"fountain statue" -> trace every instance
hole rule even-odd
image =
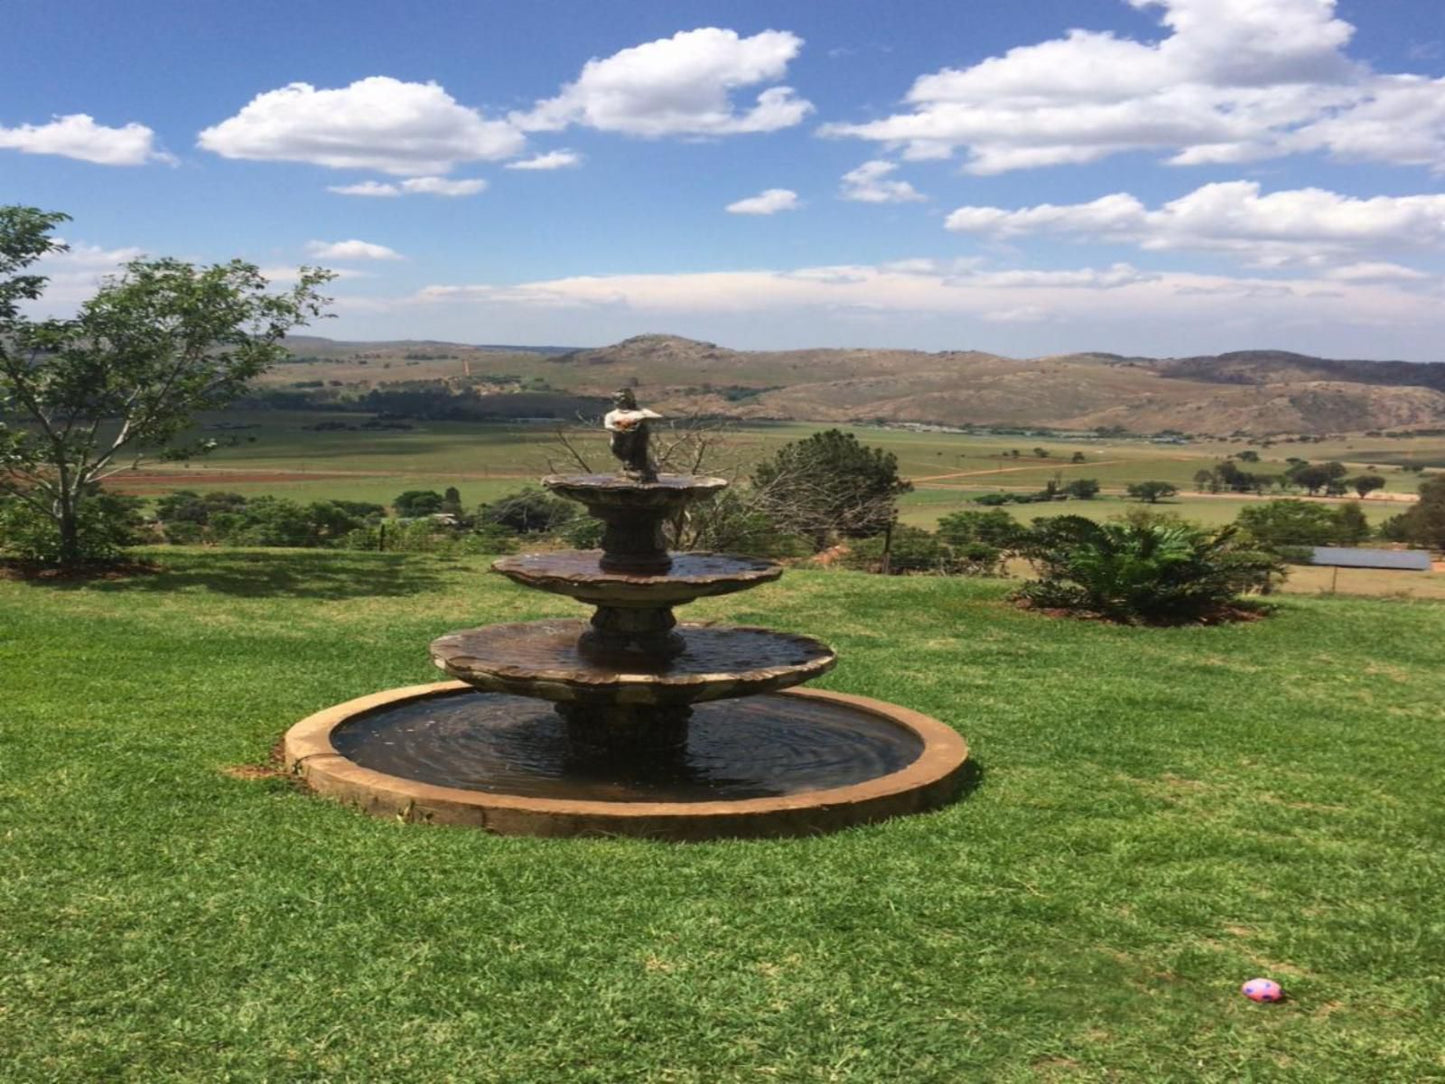
[[[659,473],[649,448],[650,422],[661,418],[623,389],[604,421],[618,473],[547,476],[541,484],[558,495],[580,503],[605,526],[600,550],[541,552],[500,558],[492,569],[522,586],[564,595],[596,607],[589,621],[549,619],[487,626],[445,634],[431,644],[432,661],[456,681],[379,693],[323,711],[292,728],[285,743],[287,763],[315,789],[357,802],[372,812],[535,835],[622,834],[678,839],[811,833],[936,807],[956,796],[968,748],[953,729],[910,710],[859,696],[793,688],[834,668],[835,653],[818,639],[760,628],[676,622],[673,609],[696,599],[744,591],[779,579],[783,568],[769,560],[709,553],[669,553],[663,526],[728,485],[719,477]]]

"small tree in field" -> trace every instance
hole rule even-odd
[[[1360,498],[1364,498],[1370,493],[1384,488],[1387,483],[1386,479],[1378,474],[1366,473],[1355,477],[1349,480],[1349,484],[1356,492]]]
[[[1156,481],[1145,481],[1128,485],[1127,490],[1127,496],[1152,504],[1162,499],[1176,495],[1178,491],[1174,485],[1168,482]]]
[[[137,462],[146,452],[200,453],[208,446],[175,447],[196,412],[219,408],[241,393],[249,381],[287,353],[281,341],[287,331],[321,315],[326,302],[316,290],[333,276],[320,269],[303,269],[294,288],[275,294],[257,267],[239,261],[202,268],[173,259],[136,260],[104,283],[72,319],[32,320],[21,312],[21,303],[42,297],[46,278],[26,271],[40,257],[64,247],[51,233],[68,216],[13,206],[0,208],[0,490],[55,532],[55,546],[46,563],[72,568],[111,550],[87,550],[87,528],[105,479]]]
[[[913,487],[899,476],[894,454],[860,444],[854,435],[832,429],[786,445],[754,471],[752,483],[757,505],[786,533],[801,535],[811,539],[816,550],[823,550],[834,537],[859,538],[885,533],[896,520],[896,498]]]

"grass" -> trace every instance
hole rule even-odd
[[[921,1081],[1419,1081],[1445,1078],[1439,1038],[1445,959],[1439,805],[1445,606],[1426,603],[1290,598],[1269,621],[1230,627],[1145,630],[1047,619],[1005,606],[999,583],[800,572],[747,595],[695,604],[690,615],[810,631],[831,640],[843,661],[820,685],[897,701],[941,718],[967,734],[981,772],[976,790],[946,811],[810,840],[692,845],[513,839],[371,819],[272,779],[234,778],[227,769],[259,762],[290,723],[323,706],[381,688],[430,679],[426,640],[461,625],[578,612],[571,604],[484,577],[485,561],[312,552],[158,552],[161,574],[63,586],[0,581],[0,764],[0,1063],[12,1080]],[[1256,974],[1281,979],[1291,1000],[1257,1007],[1236,991]]]

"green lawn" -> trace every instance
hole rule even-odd
[[[947,811],[809,840],[699,844],[511,839],[368,818],[273,779],[234,778],[226,769],[260,762],[290,723],[330,703],[431,677],[426,641],[455,626],[580,611],[484,575],[486,561],[325,552],[165,552],[163,573],[76,586],[0,582],[0,1076],[7,1080],[646,1081],[1417,1081],[1445,1079],[1439,1019],[1445,1010],[1445,853],[1441,853],[1445,605],[1290,598],[1270,620],[1231,627],[1146,630],[1047,619],[1008,607],[1001,583],[800,571],[754,593],[694,605],[690,615],[814,632],[835,644],[843,661],[820,685],[901,702],[954,724],[969,737],[979,770],[974,790]],[[1282,980],[1291,1000],[1258,1007],[1236,991],[1257,974]]]

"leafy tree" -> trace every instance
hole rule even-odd
[[[1366,473],[1357,476],[1349,480],[1349,484],[1356,492],[1360,498],[1364,498],[1370,493],[1384,488],[1387,483],[1386,479],[1378,474]]]
[[[1252,449],[1244,449],[1237,453],[1237,457],[1241,462],[1256,463],[1260,461],[1260,457],[1258,452]]]
[[[1097,479],[1078,478],[1070,481],[1063,486],[1063,492],[1070,497],[1076,499],[1089,500],[1095,498],[1100,491],[1100,484]]]
[[[1025,585],[1017,594],[1038,606],[1099,614],[1118,621],[1174,622],[1197,619],[1216,613],[1246,591],[1267,591],[1284,570],[1276,557],[1243,545],[1231,526],[1214,533],[1188,524],[1100,524],[1076,515],[1036,521],[1025,542],[1024,551],[1040,578]]]
[[[1419,486],[1420,501],[1387,525],[1398,539],[1420,546],[1445,551],[1445,475],[1436,475]]]
[[[453,486],[447,488],[443,496],[443,500],[440,511],[456,516],[462,515],[462,500],[458,489]]]
[[[1083,451],[1075,451],[1071,457],[1071,463],[1082,463],[1086,461],[1086,457]]]
[[[1042,447],[1036,447],[1032,449],[1033,455],[1037,458],[1048,458],[1050,455],[1050,451]]]
[[[440,513],[445,500],[444,495],[433,490],[408,490],[398,495],[392,502],[392,506],[397,516],[403,518],[419,518]]]
[[[1261,546],[1272,549],[1336,544],[1355,545],[1369,537],[1370,529],[1364,514],[1356,502],[1350,502],[1335,508],[1294,498],[1273,500],[1254,504],[1241,509],[1235,521],[1236,526],[1249,538]]]
[[[1207,468],[1203,468],[1195,472],[1193,479],[1198,492],[1218,493],[1221,488],[1221,481],[1216,471]]]
[[[1171,483],[1163,481],[1153,480],[1127,485],[1127,496],[1152,504],[1160,500],[1177,494],[1177,488]]]
[[[753,471],[751,482],[759,507],[785,533],[809,537],[817,551],[824,549],[834,537],[859,538],[884,533],[896,519],[896,498],[913,487],[899,476],[894,454],[860,444],[854,436],[833,428],[785,445]]]
[[[1301,460],[1287,470],[1285,477],[1305,489],[1312,496],[1317,495],[1320,490],[1329,488],[1331,484],[1339,481],[1347,474],[1347,470],[1342,463],[1335,461],[1319,464],[1312,464]]]
[[[1357,502],[1351,501],[1334,509],[1333,514],[1335,521],[1335,541],[1348,546],[1355,546],[1369,538],[1371,531],[1367,518]]]
[[[257,267],[240,261],[200,268],[174,259],[135,260],[101,286],[72,319],[32,320],[20,312],[20,303],[41,298],[46,278],[26,272],[39,257],[64,247],[50,235],[67,216],[25,207],[0,207],[0,416],[13,424],[0,423],[0,489],[50,521],[56,536],[53,564],[70,568],[103,555],[85,546],[86,508],[101,495],[100,483],[148,452],[165,451],[174,456],[204,452],[214,443],[177,447],[195,412],[223,406],[242,392],[250,380],[287,354],[281,340],[287,331],[321,315],[327,301],[316,290],[333,276],[327,271],[303,268],[295,288],[275,294]]]

